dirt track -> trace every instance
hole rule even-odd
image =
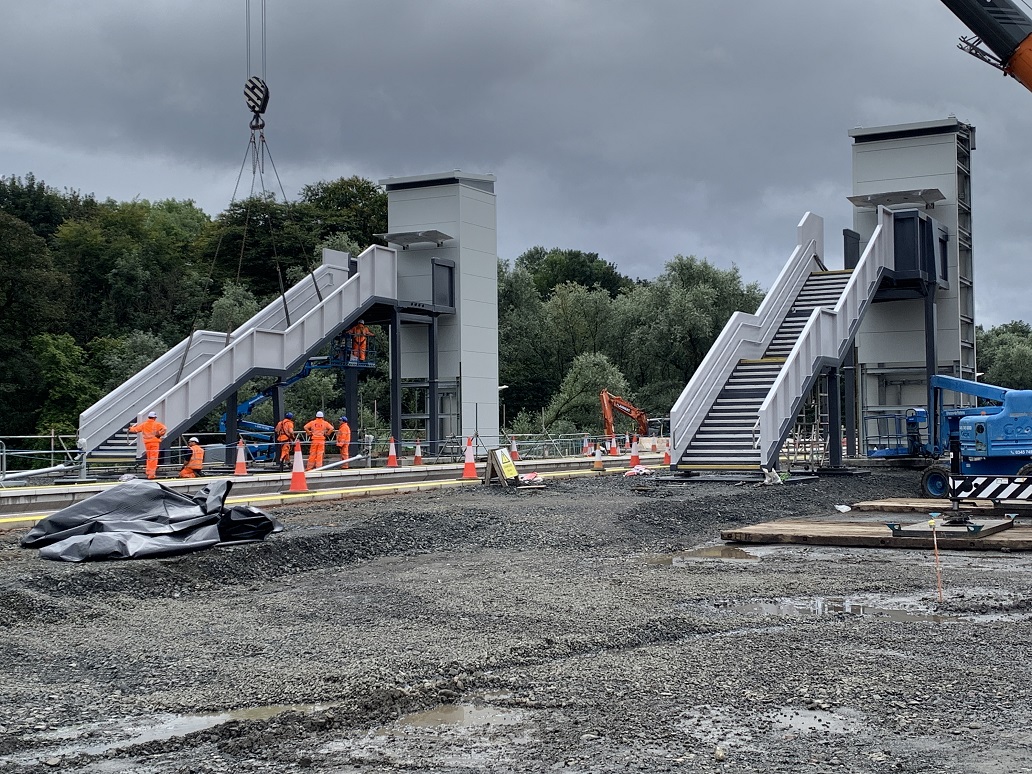
[[[769,488],[698,485],[686,489],[635,491],[641,480],[612,478],[553,483],[543,492],[518,494],[482,488],[275,511],[288,529],[264,542],[173,559],[82,565],[46,562],[16,545],[17,533],[0,533],[0,770],[108,772],[684,771],[703,772],[1025,772],[1032,769],[1032,733],[1026,730],[1032,692],[1032,558],[1016,554],[966,553],[945,556],[946,604],[937,606],[931,557],[919,552],[768,547],[704,559],[679,552],[718,544],[721,527],[791,516],[837,516],[833,505],[917,492],[915,473],[878,473],[866,477]]]

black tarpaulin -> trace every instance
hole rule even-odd
[[[195,494],[183,494],[154,481],[136,479],[118,485],[55,513],[35,525],[20,542],[23,547],[40,549],[40,557],[73,562],[123,558],[139,558],[176,555],[208,548],[221,542],[259,540],[282,528],[274,518],[251,506],[238,506],[227,509],[224,504],[233,482],[223,479],[213,481]]]

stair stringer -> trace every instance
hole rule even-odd
[[[310,274],[286,291],[285,296],[274,300],[231,333],[198,330],[107,394],[80,414],[77,445],[86,454],[93,452],[139,416],[140,409],[165,393],[187,375],[199,369],[231,342],[251,330],[259,328],[282,330],[287,327],[287,308],[292,319],[298,319],[320,305],[320,297],[330,293],[348,279],[349,255],[340,251],[323,250],[323,263]]]
[[[879,206],[878,225],[834,308],[820,307],[814,309],[761,406],[757,424],[761,466],[770,469],[776,467],[779,452],[790,431],[807,395],[824,369],[839,366],[847,354],[866,311],[873,299],[885,271],[894,269],[893,217],[890,210]]]
[[[191,427],[216,404],[254,375],[287,375],[336,335],[359,318],[374,303],[395,305],[397,301],[397,255],[395,249],[373,245],[358,255],[358,272],[323,297],[322,301],[302,317],[283,330],[255,328],[245,331],[195,371],[185,377],[159,398],[141,408],[141,417],[154,410],[168,428],[168,437],[173,437]]]
[[[797,226],[797,246],[755,313],[734,312],[671,409],[671,460],[680,460],[740,360],[761,358],[811,273],[826,270],[823,261],[824,247],[823,218],[807,211]]]

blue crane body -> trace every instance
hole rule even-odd
[[[1032,475],[1032,390],[1017,390],[946,376],[933,376],[929,386],[929,439],[916,450],[920,455],[937,458],[950,454],[950,465],[935,464],[924,471],[921,488],[928,497],[943,497],[947,491],[949,475],[979,475],[1002,476]],[[995,403],[991,405],[948,409],[943,407],[944,392],[955,392]]]

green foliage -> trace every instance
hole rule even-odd
[[[625,377],[606,355],[597,353],[584,353],[575,358],[557,393],[552,399],[544,413],[543,424],[551,429],[559,420],[571,421],[576,428],[601,427],[600,391],[604,388],[615,394],[626,395],[628,387]]]
[[[45,242],[25,222],[0,211],[0,360],[4,365],[0,372],[0,410],[5,434],[32,434],[47,394],[38,377],[38,366],[29,343],[33,336],[45,333],[58,333],[64,329],[66,309],[69,297],[69,281],[54,266]]]
[[[516,268],[528,271],[533,278],[536,287],[542,298],[548,298],[557,286],[572,283],[588,288],[600,287],[613,297],[633,286],[633,281],[619,273],[614,264],[603,260],[595,253],[588,253],[577,250],[566,250],[555,248],[546,251],[542,246],[535,246],[516,258]]]
[[[983,372],[979,381],[1013,389],[1032,389],[1032,326],[1023,321],[1014,321],[984,331],[979,325],[976,342],[979,367]]]
[[[557,369],[552,336],[548,337],[543,305],[529,273],[526,269],[517,267],[510,272],[507,264],[500,261],[498,266],[499,350],[499,383],[509,386],[504,396],[507,404],[534,410],[544,408],[557,388],[562,376],[561,370]]]
[[[30,173],[24,179],[14,176],[0,179],[0,211],[5,212],[27,223],[36,235],[48,240],[55,234],[57,229],[66,219],[86,217],[96,209],[97,203],[92,194],[84,196],[74,191],[66,191],[64,195]]]
[[[233,282],[225,282],[223,293],[212,305],[211,315],[208,322],[209,330],[230,333],[260,311],[261,307],[254,295],[243,285]]]
[[[315,241],[322,242],[334,235],[342,234],[354,244],[366,246],[382,243],[374,234],[387,232],[387,195],[379,185],[357,176],[330,181],[323,181],[302,187],[298,207],[299,216],[318,224]]]
[[[31,339],[32,352],[38,367],[38,378],[46,396],[41,409],[36,432],[45,433],[52,429],[60,433],[74,433],[77,428],[78,414],[93,403],[99,395],[99,391],[89,378],[89,372],[85,365],[86,355],[70,334],[41,334]]]
[[[168,348],[163,340],[154,334],[143,331],[133,331],[118,337],[98,337],[90,341],[87,347],[90,367],[93,371],[93,380],[100,388],[101,393],[105,394],[126,381],[167,351]]]

